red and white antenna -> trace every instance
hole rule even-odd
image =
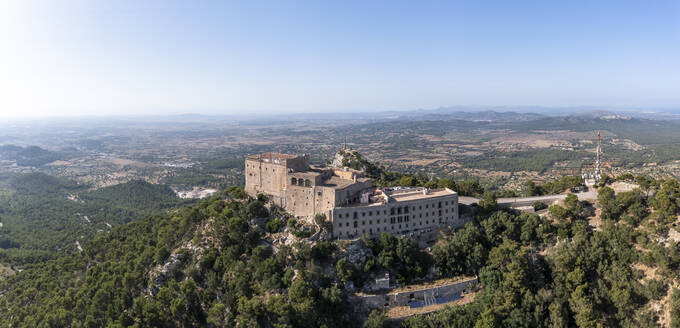
[[[595,175],[594,179],[599,180],[601,176],[601,164],[600,160],[601,148],[601,138],[600,133],[598,130],[597,139],[596,162]]]

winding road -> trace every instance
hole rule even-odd
[[[556,195],[535,196],[525,197],[497,198],[497,204],[501,207],[506,207],[527,206],[531,205],[535,202],[538,201],[546,203],[550,203],[559,200],[564,200],[568,194],[558,194]],[[586,192],[573,193],[582,201],[587,200],[597,200],[597,191],[588,191]],[[464,196],[459,196],[459,204],[471,205],[479,202],[479,199],[474,197]]]

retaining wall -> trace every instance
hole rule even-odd
[[[417,290],[406,291],[394,293],[390,293],[369,295],[358,295],[365,303],[370,308],[389,308],[397,306],[408,306],[409,301],[424,301],[428,298],[450,296],[466,291],[469,291],[468,286],[473,283],[477,283],[478,279],[476,277],[468,280],[453,283],[445,285]]]

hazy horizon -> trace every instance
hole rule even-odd
[[[0,64],[4,75],[0,83],[0,117],[144,116],[193,114],[214,115],[251,115],[401,111],[447,107],[586,107],[611,109],[652,110],[680,109],[680,4],[672,1],[646,2],[511,2],[464,3],[356,2],[330,3],[240,2],[123,1],[117,2],[76,1],[54,2],[35,0],[0,3]]]
[[[312,112],[300,112],[292,111],[288,112],[252,113],[189,112],[163,113],[139,113],[135,114],[129,113],[104,113],[82,114],[77,113],[13,115],[6,116],[8,122],[21,122],[39,119],[50,121],[80,121],[109,119],[134,120],[175,119],[184,117],[200,119],[205,118],[234,119],[246,121],[289,117],[293,119],[302,119],[308,115],[319,115],[318,119],[325,119],[340,116],[350,116],[354,114],[364,117],[373,114],[393,114],[416,116],[420,114],[453,113],[474,113],[487,112],[534,114],[549,116],[562,116],[581,115],[599,112],[621,114],[631,114],[641,117],[653,118],[662,115],[661,117],[675,117],[680,115],[680,107],[629,108],[621,107],[593,106],[580,106],[558,107],[532,105],[520,106],[461,106],[445,106],[434,108],[400,109],[390,110],[366,110],[344,111]],[[383,120],[386,116],[379,117]]]

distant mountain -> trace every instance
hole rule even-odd
[[[15,161],[18,166],[29,166],[38,167],[62,158],[62,154],[54,152],[35,146],[29,146],[25,148],[13,145],[4,145],[0,147],[0,159]]]
[[[661,120],[632,117],[618,114],[600,112],[596,113],[569,116],[547,117],[530,121],[509,123],[507,127],[520,132],[527,132],[542,130],[564,130],[584,132],[591,131],[609,131],[613,133],[619,138],[629,139],[643,145],[680,143],[680,136],[677,132],[680,128],[680,121],[676,120]]]
[[[497,111],[493,110],[465,111],[457,107],[449,107],[427,110],[422,109],[407,111],[356,112],[340,113],[291,114],[277,115],[267,119],[279,122],[282,121],[334,121],[348,123],[360,121],[365,122],[375,122],[395,120],[459,120],[474,121],[497,122],[511,122],[532,120],[545,117],[545,115],[527,112]]]
[[[461,111],[455,108],[441,108],[434,110],[408,112],[405,116],[406,117],[418,118],[427,120],[434,119],[457,119],[471,121],[500,122],[505,122],[528,121],[545,117],[545,115],[534,113],[530,113],[506,111],[506,112],[493,110],[475,111]]]

